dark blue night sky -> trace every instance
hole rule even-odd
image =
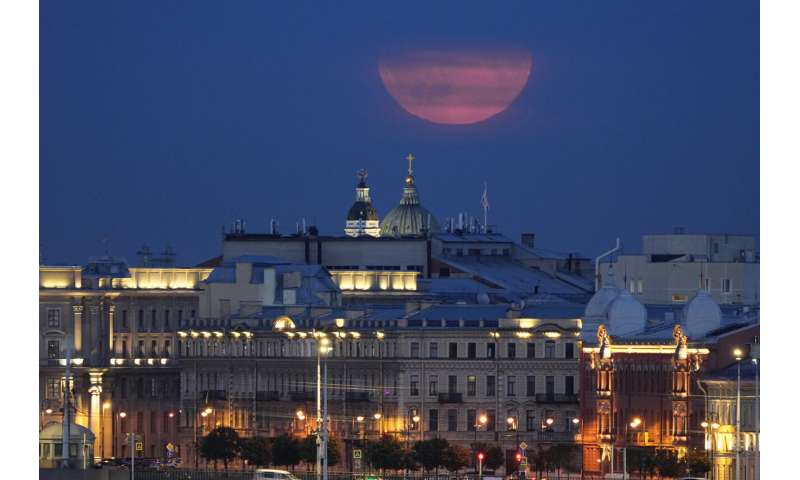
[[[540,247],[595,255],[621,235],[629,251],[638,251],[641,233],[667,233],[679,225],[691,232],[759,233],[759,4],[753,1],[673,1],[663,2],[619,1],[595,2],[288,2],[44,1],[40,8],[40,236],[46,262],[81,262],[104,251],[104,237],[111,252],[135,260],[134,252],[145,242],[158,251],[170,241],[184,265],[220,254],[222,225],[242,216],[251,231],[265,231],[272,216],[280,221],[282,232],[291,233],[302,216],[326,233],[341,235],[347,210],[353,201],[356,169],[368,168],[373,200],[381,216],[399,201],[409,151],[419,158],[414,169],[422,201],[441,221],[464,210],[479,217],[483,181],[489,182],[490,222],[515,240],[522,231],[536,232]],[[485,122],[463,126],[433,124],[410,115],[387,94],[377,70],[379,55],[391,49],[440,45],[479,49],[499,45],[530,50],[534,68],[524,91],[507,110]]]

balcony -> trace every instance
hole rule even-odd
[[[256,391],[256,401],[280,401],[280,396],[279,392],[275,391]]]
[[[541,442],[564,443],[575,443],[576,437],[576,433],[572,432],[539,431],[537,434],[537,440]]]
[[[295,392],[290,392],[290,400],[298,402],[307,402],[316,400],[316,392],[307,392],[297,391]]]
[[[578,398],[576,394],[557,394],[553,393],[549,394],[545,393],[546,394],[536,394],[536,403],[548,403],[552,404],[569,403],[578,403]]]
[[[208,401],[227,400],[227,392],[224,390],[206,390],[200,392],[200,399],[204,399]]]
[[[369,392],[364,391],[364,392],[358,391],[360,392],[345,392],[345,400],[348,402],[369,402],[370,400],[369,396]]]
[[[448,403],[463,403],[462,393],[452,392],[450,393],[438,393],[438,401],[443,404]]]

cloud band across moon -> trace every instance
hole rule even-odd
[[[384,85],[392,97],[410,114],[438,124],[466,125],[484,121],[507,109],[525,87],[532,69],[532,57],[528,51],[518,50],[418,49],[382,55],[379,62],[379,73]]]

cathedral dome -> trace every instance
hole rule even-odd
[[[683,323],[682,327],[686,335],[692,338],[701,338],[711,331],[721,326],[722,320],[722,314],[719,306],[715,300],[705,290],[700,290],[696,294],[683,308]]]
[[[625,289],[620,289],[620,293],[611,303],[608,311],[609,331],[612,335],[625,336],[640,333],[645,329],[647,318],[647,312],[645,307]]]
[[[429,211],[420,204],[419,198],[412,173],[411,165],[405,181],[403,194],[399,205],[387,213],[380,225],[380,236],[416,236],[428,233],[435,233],[440,231],[439,223]],[[414,157],[409,154],[407,158],[410,164]]]
[[[611,304],[620,294],[620,289],[612,284],[606,284],[594,294],[587,304],[584,315],[588,319],[605,319]]]
[[[364,169],[358,172],[359,183],[356,188],[356,200],[348,211],[345,229],[346,234],[353,237],[368,236],[378,237],[380,233],[379,219],[376,211],[371,202],[369,192],[369,188],[366,183],[367,173]]]

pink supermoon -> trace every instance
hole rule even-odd
[[[532,66],[532,57],[527,51],[515,50],[493,51],[465,50],[417,50],[381,57],[379,64],[379,72],[383,83],[393,98],[407,111],[413,115],[440,124],[471,124],[485,120],[507,109],[526,85]]]

